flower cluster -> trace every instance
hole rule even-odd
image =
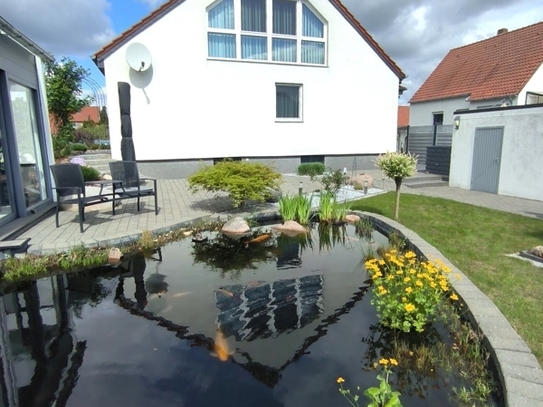
[[[426,324],[434,321],[445,297],[449,297],[453,301],[458,300],[457,294],[452,293],[447,275],[451,272],[440,260],[423,262],[418,261],[414,252],[410,251],[404,254],[400,254],[395,250],[389,250],[382,259],[371,259],[365,263],[366,270],[370,273],[373,283],[373,297],[372,302],[376,307],[382,323],[386,326],[408,332],[414,328],[417,332],[422,332]]]

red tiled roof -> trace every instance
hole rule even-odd
[[[470,100],[482,100],[517,95],[543,63],[543,21],[514,31],[503,33],[487,39],[451,50],[435,69],[413,96],[410,101],[412,103],[457,97],[469,96]]]
[[[95,123],[99,123],[100,119],[100,108],[97,106],[87,106],[82,108],[79,112],[74,114],[72,117],[72,122],[82,123],[89,120]]]
[[[410,107],[408,106],[398,106],[398,121],[397,128],[406,127],[409,125],[409,119]]]
[[[186,0],[169,0],[123,33],[96,53],[92,58],[97,65],[106,58],[108,53],[113,51],[118,47],[128,41],[139,32],[149,25],[153,23],[166,14],[178,5]],[[396,63],[389,57],[373,38],[362,26],[344,5],[338,0],[329,0],[366,41],[370,46],[381,58],[398,77],[402,81],[406,76]]]

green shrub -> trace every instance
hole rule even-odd
[[[264,201],[271,196],[270,189],[274,189],[278,188],[281,182],[281,175],[270,167],[260,163],[241,161],[235,161],[227,159],[212,166],[205,166],[196,173],[188,177],[189,187],[193,193],[201,189],[212,192],[218,192],[220,191],[228,193],[233,203],[234,207],[238,207],[244,202],[248,200]]]
[[[326,191],[331,193],[336,194],[338,190],[346,184],[346,177],[341,170],[335,170],[335,171],[330,168],[322,177],[320,181]]]
[[[91,181],[95,181],[100,179],[100,173],[94,168],[87,166],[81,166],[83,174],[84,179],[86,182]]]
[[[312,162],[308,163],[303,163],[298,166],[297,170],[297,174],[300,175],[308,175],[313,178],[314,177],[318,175],[322,175],[323,174],[325,170],[325,166],[323,163],[317,162]]]
[[[109,130],[107,125],[103,124],[94,125],[75,129],[74,134],[74,141],[79,143],[90,144],[96,140],[109,140]]]
[[[55,158],[61,158],[66,157],[70,155],[72,151],[71,144],[74,140],[73,132],[73,128],[69,127],[66,127],[59,129],[57,134],[52,136],[54,155]]]
[[[80,152],[84,152],[87,151],[88,148],[86,144],[80,143],[72,143],[71,146],[72,151]]]

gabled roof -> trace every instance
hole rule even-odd
[[[444,58],[413,96],[410,101],[412,103],[467,96],[473,101],[499,98],[518,95],[532,76],[543,63],[543,21],[511,32],[501,29],[496,36],[471,44],[450,50]]]
[[[398,114],[397,127],[400,128],[407,127],[409,124],[409,119],[410,107],[408,106],[398,106]]]
[[[111,54],[138,34],[157,21],[186,0],[169,0],[123,33],[96,53],[92,58],[96,65],[103,71],[103,61]],[[355,29],[384,62],[398,77],[401,82],[406,76],[396,63],[390,58],[373,38],[362,26],[344,5],[338,0],[329,0],[340,13]]]
[[[97,124],[100,120],[100,106],[85,106],[78,112],[73,115],[71,121],[81,123],[87,121],[91,121]]]
[[[44,60],[50,61],[54,61],[54,57],[49,53],[44,50],[31,40],[18,30],[6,20],[0,16],[0,34],[4,34],[11,38],[18,43],[24,47],[32,53],[39,56]]]

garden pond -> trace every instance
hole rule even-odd
[[[364,238],[352,225],[332,226],[318,225],[305,237],[288,237],[261,227],[253,236],[269,233],[269,238],[255,241],[232,239],[215,232],[204,232],[205,243],[195,243],[189,238],[166,245],[158,250],[126,256],[121,265],[58,275],[20,284],[7,290],[0,298],[1,376],[2,406],[74,406],[79,407],[136,406],[237,406],[339,406],[348,404],[338,391],[337,377],[345,378],[344,386],[354,391],[360,386],[361,405],[366,405],[362,390],[377,383],[374,365],[381,357],[390,357],[391,346],[390,333],[380,326],[375,309],[371,304],[371,282],[364,268],[363,256],[388,244],[388,238],[377,232]],[[415,369],[401,363],[391,377],[391,386],[402,393],[403,407],[440,406],[457,406],[458,402],[450,396],[453,386],[471,386],[458,375],[429,365]],[[436,324],[414,339],[429,346],[454,343],[444,326]],[[484,401],[484,405],[501,406],[494,398]]]

